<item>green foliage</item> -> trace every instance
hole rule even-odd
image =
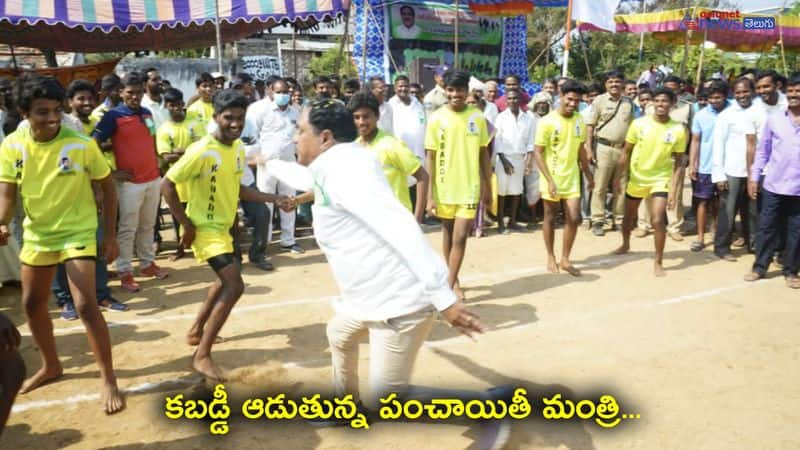
[[[533,67],[529,74],[529,80],[541,83],[543,81],[549,78],[554,78],[560,76],[561,72],[561,68],[555,63],[552,62],[545,66],[541,65]]]
[[[312,76],[329,75],[336,73],[336,66],[340,53],[340,46],[338,45],[323,52],[321,55],[312,57],[309,67]],[[356,69],[352,61],[347,54],[342,54],[340,66],[338,71],[338,75],[343,78],[352,78],[357,76]]]

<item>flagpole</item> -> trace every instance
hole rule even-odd
[[[223,50],[221,38],[220,22],[219,5],[219,1],[217,0],[215,2],[215,9],[216,13],[215,20],[215,28],[217,51],[217,58],[218,72],[223,73]]]
[[[573,4],[573,0],[569,0],[568,2],[566,24],[566,30],[565,43],[562,66],[562,77],[566,77],[568,72],[568,66],[570,50],[571,19],[572,13]]]
[[[459,62],[458,58],[459,54],[459,8],[459,0],[455,0],[455,10],[454,33],[454,68],[457,69],[459,68]]]
[[[643,59],[644,47],[644,32],[641,32],[640,35],[639,51],[638,58],[638,64],[642,64],[641,63]],[[646,0],[642,0],[642,14],[646,13]]]

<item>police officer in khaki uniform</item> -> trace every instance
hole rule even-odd
[[[587,149],[594,149],[594,158],[596,162],[594,191],[592,195],[591,206],[592,232],[597,236],[603,236],[606,214],[606,200],[609,184],[613,182],[613,186],[625,186],[625,171],[620,171],[616,164],[623,154],[626,133],[635,116],[635,107],[631,99],[622,95],[622,89],[624,81],[624,73],[615,70],[606,74],[605,81],[606,92],[595,99],[592,105],[592,112],[587,121]],[[624,192],[615,190],[613,194],[612,206],[614,217],[612,225],[623,220],[624,212]]]

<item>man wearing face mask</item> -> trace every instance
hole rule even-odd
[[[259,130],[259,145],[255,151],[248,154],[249,162],[257,164],[256,183],[258,190],[265,193],[291,196],[296,193],[291,187],[281,182],[269,172],[266,165],[268,161],[277,159],[282,161],[295,162],[295,145],[293,139],[296,130],[299,117],[295,109],[289,107],[291,94],[287,83],[281,79],[273,82],[271,87],[272,99],[263,117]],[[296,216],[294,211],[288,212],[281,210],[280,214],[281,234],[281,246],[282,250],[297,254],[304,254],[304,249],[297,244],[295,238],[295,222]],[[270,219],[267,242],[271,241],[272,233],[272,222]],[[268,202],[269,218],[273,215],[273,205]]]

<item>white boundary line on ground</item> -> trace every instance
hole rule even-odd
[[[646,307],[672,305],[692,301],[697,301],[712,298],[721,294],[749,287],[758,286],[778,279],[774,279],[750,283],[741,283],[731,286],[716,288],[653,302],[639,303],[629,303],[622,306],[635,306]],[[17,413],[56,406],[63,406],[99,400],[99,394],[79,394],[62,399],[50,400],[41,400],[22,403],[13,406],[12,412]],[[145,393],[159,389],[163,387],[173,385],[177,387],[192,384],[189,380],[171,379],[154,383],[146,382],[123,389],[127,393]],[[472,342],[465,336],[459,336],[435,342],[428,341],[424,344],[424,348],[437,348]],[[283,363],[283,368],[297,368],[309,364],[327,361],[327,358],[295,362]],[[535,323],[529,323],[496,330],[502,332],[512,330],[517,331],[521,329],[533,327]],[[526,274],[539,269],[520,269],[516,271],[504,272],[504,276],[513,272],[522,272]],[[299,303],[281,302],[285,304],[297,304]],[[314,301],[302,301],[302,303],[311,303]],[[603,260],[593,264],[602,264]],[[480,276],[474,278],[485,278]],[[262,305],[250,305],[254,306],[264,306]],[[322,301],[326,299],[318,299]]]
[[[324,303],[332,301],[337,296],[328,296],[312,299],[301,299],[237,306],[230,314],[237,315],[259,310],[298,305]],[[546,272],[546,266],[534,266],[533,267],[523,268],[485,274],[477,274],[467,277],[462,277],[462,282],[471,282],[481,280],[490,280],[515,276],[532,275]],[[167,316],[148,318],[139,318],[114,322],[109,320],[107,324],[110,329],[131,325],[137,325],[156,324],[162,322],[186,320],[194,320],[196,314],[177,314]],[[603,259],[587,264],[575,265],[582,268],[595,267],[601,267],[620,260],[634,259],[628,255],[612,258]],[[84,325],[70,327],[54,328],[54,335],[62,335],[85,331]],[[31,332],[21,332],[22,336],[31,337]]]

